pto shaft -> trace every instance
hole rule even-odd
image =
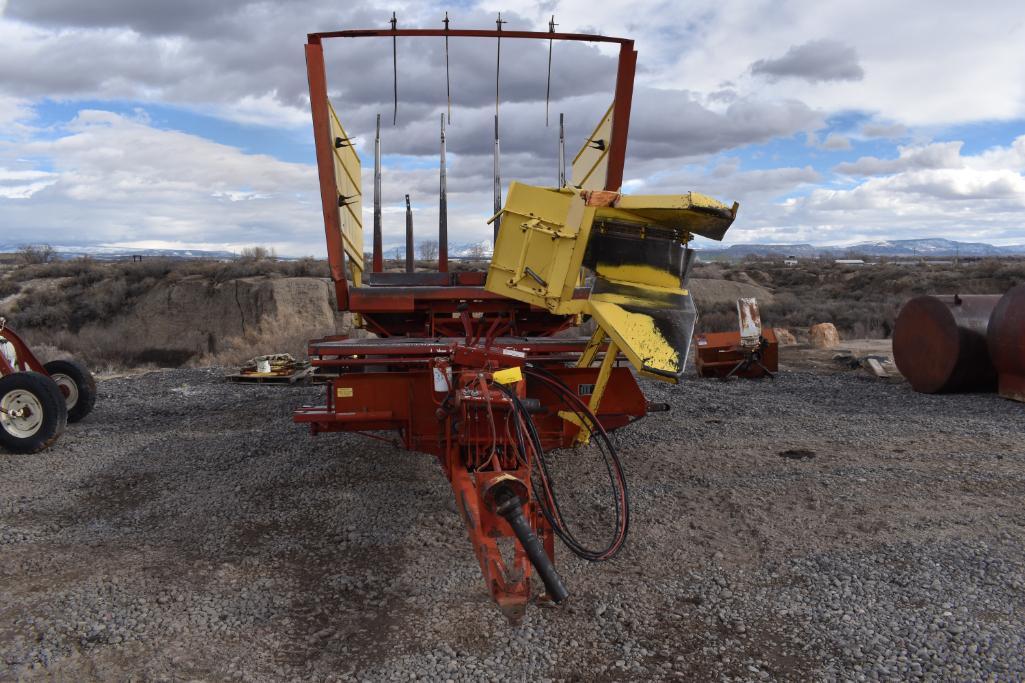
[[[557,604],[562,603],[569,595],[567,590],[538,538],[524,516],[522,510],[522,500],[503,486],[503,490],[499,492],[496,512],[508,522],[542,581],[550,598]]]

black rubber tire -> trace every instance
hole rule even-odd
[[[93,411],[97,396],[97,391],[94,377],[83,364],[76,361],[56,360],[45,364],[44,367],[51,377],[57,380],[56,375],[61,375],[66,377],[76,385],[78,393],[78,399],[74,406],[68,406],[68,423],[76,423],[83,419]]]
[[[65,399],[57,384],[48,376],[33,372],[19,372],[0,378],[0,407],[6,397],[14,391],[21,391],[33,396],[41,408],[42,418],[38,428],[34,433],[23,436],[11,433],[0,414],[0,447],[12,452],[24,454],[38,452],[52,445],[63,432],[67,424],[68,414]]]

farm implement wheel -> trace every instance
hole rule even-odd
[[[68,413],[63,394],[54,381],[45,375],[33,372],[19,372],[0,378],[0,446],[15,453],[35,453],[48,447],[61,435],[67,423]]]
[[[95,380],[85,366],[75,361],[68,361],[59,360],[46,363],[44,367],[50,376],[58,386],[66,401],[68,415],[67,419],[68,423],[75,423],[85,418],[94,408],[97,394]]]

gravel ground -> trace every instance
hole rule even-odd
[[[633,524],[627,547],[613,562],[589,566],[559,548],[559,568],[573,596],[561,609],[531,608],[521,627],[510,627],[491,604],[443,475],[431,458],[354,435],[312,436],[288,420],[291,408],[318,398],[321,388],[228,385],[217,370],[179,370],[101,382],[98,409],[86,422],[71,427],[52,450],[31,457],[0,453],[0,679],[291,680],[875,680],[879,679],[1020,680],[1025,676],[1025,406],[985,395],[935,397],[914,394],[904,383],[874,381],[861,374],[784,373],[775,383],[693,380],[679,387],[645,384],[650,398],[674,407],[617,433],[631,487]],[[558,464],[561,476],[574,476],[578,462],[568,457]]]

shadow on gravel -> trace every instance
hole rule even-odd
[[[797,460],[809,460],[815,457],[815,452],[807,449],[788,449],[778,453],[778,456],[786,459]]]

